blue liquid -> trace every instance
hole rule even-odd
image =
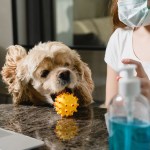
[[[136,120],[136,119],[129,123],[127,122],[126,118],[122,118],[117,117],[119,118],[114,118],[111,120],[109,120],[109,125],[110,133],[109,144],[110,150],[150,150],[150,124],[142,122],[143,121]]]

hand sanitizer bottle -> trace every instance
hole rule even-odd
[[[125,76],[120,79],[119,82],[119,86],[118,95],[114,97],[111,101],[108,109],[109,127],[109,149],[112,150],[150,150],[150,103],[147,98],[140,94],[140,80],[136,77],[134,75],[134,71],[136,67],[135,65],[126,65],[118,72],[122,73],[123,72]]]

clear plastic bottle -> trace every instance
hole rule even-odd
[[[113,98],[110,103],[108,111],[109,125],[109,149],[112,150],[150,150],[150,103],[147,98],[140,94],[141,93],[140,88],[140,80],[136,77],[134,75],[135,65],[126,65],[119,71],[120,73],[124,72],[124,77],[119,80],[119,86],[118,95]]]

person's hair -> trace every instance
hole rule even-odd
[[[111,7],[111,14],[113,18],[113,28],[114,30],[120,27],[121,28],[123,28],[127,26],[119,20],[118,12],[118,8],[117,4],[118,0],[112,0]]]

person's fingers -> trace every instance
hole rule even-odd
[[[149,99],[150,99],[150,81],[144,78],[140,78],[141,84],[141,93],[146,97]]]
[[[141,78],[147,78],[148,80],[148,77],[143,68],[142,64],[140,62],[130,59],[123,59],[122,62],[124,64],[133,64],[137,66],[136,68],[137,76]]]
[[[148,88],[150,91],[150,81],[145,78],[140,78],[141,86],[141,88]]]
[[[145,96],[149,101],[150,99],[150,91],[147,89],[141,89],[141,94]]]
[[[117,76],[116,79],[117,81],[121,80],[119,79],[123,77]]]

